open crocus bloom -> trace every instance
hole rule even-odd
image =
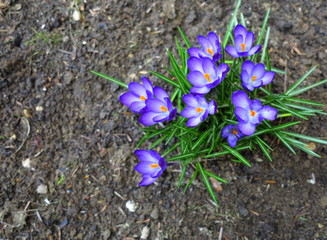
[[[214,32],[210,32],[207,37],[201,36],[203,35],[198,36],[198,41],[202,48],[202,49],[194,47],[188,49],[188,52],[191,57],[203,58],[206,57],[211,59],[215,62],[219,60],[220,59],[222,55],[220,54],[221,50],[221,45],[218,37]]]
[[[249,91],[253,91],[255,89],[253,88],[258,88],[264,85],[271,83],[274,77],[275,73],[271,71],[267,71],[266,73],[265,69],[264,64],[260,63],[255,65],[252,61],[248,60],[246,60],[242,65],[241,79],[243,88],[244,88]]]
[[[194,127],[198,125],[207,118],[208,114],[213,114],[216,112],[217,106],[216,102],[213,100],[208,104],[206,100],[203,96],[197,95],[195,96],[191,94],[187,94],[182,97],[183,101],[188,105],[184,109],[180,114],[184,117],[190,119],[185,124],[189,127]]]
[[[145,100],[152,97],[153,95],[153,89],[151,81],[147,78],[146,77],[142,77],[142,79],[143,85],[139,83],[135,82],[131,82],[128,86],[129,92],[125,93],[120,96],[120,101],[125,105],[129,107],[130,107],[131,111],[135,112],[136,113],[141,113],[145,111],[146,105]]]
[[[208,93],[211,89],[215,87],[224,79],[226,75],[229,70],[228,64],[223,63],[217,67],[214,61],[209,58],[205,58],[201,59],[194,57],[190,57],[187,62],[190,72],[187,76],[188,79],[193,86],[190,90],[191,93],[197,95],[203,95]]]
[[[153,183],[162,173],[166,168],[166,163],[165,159],[160,156],[156,151],[152,150],[135,150],[134,152],[138,157],[141,162],[136,165],[135,170],[142,174],[142,180],[139,184],[139,186],[145,186]]]
[[[245,27],[239,24],[234,28],[234,47],[232,46],[226,46],[226,52],[232,56],[236,58],[240,57],[244,57],[253,55],[257,53],[261,50],[261,45],[257,45],[253,47],[252,46],[254,42],[254,35],[252,32],[248,32]]]
[[[238,126],[236,125],[231,125],[224,127],[222,130],[222,137],[227,139],[228,142],[231,147],[235,147],[237,143],[238,140],[243,137],[243,135],[239,130]]]
[[[172,120],[176,115],[177,111],[177,109],[172,107],[172,103],[166,91],[163,89],[159,87],[154,87],[153,90],[154,96],[157,98],[150,98],[145,101],[146,107],[146,112],[143,113],[139,120],[141,123],[148,126],[153,125],[159,122],[168,121]]]
[[[239,129],[243,135],[252,135],[255,131],[256,127],[261,121],[265,119],[270,120],[275,120],[277,116],[278,111],[274,108],[269,106],[262,106],[261,101],[259,100],[250,100],[247,95],[244,91],[239,90],[232,93],[232,102],[236,108],[234,113],[239,122]]]

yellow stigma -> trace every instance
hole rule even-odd
[[[209,47],[206,51],[212,56],[214,55],[214,53],[212,49],[210,48]]]
[[[246,45],[243,43],[240,44],[241,50],[243,52],[245,52]]]
[[[250,110],[250,114],[252,117],[256,116],[257,113],[256,112],[252,110],[251,112]]]
[[[209,73],[205,73],[204,76],[207,81],[211,83],[212,81],[212,80]]]
[[[199,107],[197,107],[196,109],[196,113],[197,111],[199,113],[204,111],[204,109]]]
[[[233,134],[236,135],[238,134],[238,131],[234,130],[233,129]]]
[[[150,167],[152,168],[156,168],[160,167],[159,164],[151,164]]]
[[[166,112],[168,112],[168,109],[164,106],[162,106],[160,107],[161,111]]]
[[[145,96],[140,96],[139,98],[144,101],[148,98],[143,97]]]
[[[252,76],[251,79],[253,81],[255,81],[257,78],[257,76]]]

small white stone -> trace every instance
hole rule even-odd
[[[31,168],[31,160],[28,158],[22,161],[22,166],[25,168]]]
[[[131,212],[135,212],[137,207],[136,203],[132,200],[128,200],[130,201],[127,201],[125,206],[126,206],[127,209]]]
[[[39,112],[43,111],[43,107],[41,106],[37,106],[36,109],[37,112]]]
[[[146,226],[145,226],[142,230],[140,239],[147,239],[148,237],[150,232],[150,228]]]
[[[48,190],[47,186],[44,184],[39,184],[41,185],[37,186],[36,192],[40,194],[47,194]]]
[[[80,21],[81,17],[79,10],[77,10],[75,9],[73,13],[73,16],[72,16],[75,21]]]

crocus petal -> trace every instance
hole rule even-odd
[[[142,101],[137,101],[132,103],[130,106],[131,111],[135,112],[136,113],[141,113],[142,111],[146,106],[145,101],[144,101],[140,100]]]
[[[207,81],[202,73],[198,71],[191,71],[187,76],[187,78],[192,85],[197,87],[201,87],[209,83],[207,82],[209,81]]]
[[[238,53],[234,47],[229,45],[225,47],[225,49],[228,54],[235,58],[238,58],[239,57]]]
[[[205,51],[210,48],[212,50],[214,50],[212,43],[205,37],[200,35],[199,37],[198,35],[198,41],[204,51]]]
[[[159,113],[151,112],[147,112],[142,114],[139,120],[143,125],[150,126],[155,124],[158,122],[153,121],[153,118],[157,116],[158,114]]]
[[[199,117],[195,118],[191,118],[186,122],[186,126],[189,127],[195,127],[201,123],[201,118]]]
[[[249,75],[247,71],[243,70],[241,73],[241,77],[240,75],[241,79],[241,81],[246,84],[250,84],[251,82],[250,76]]]
[[[227,139],[229,145],[233,148],[236,146],[238,139],[235,135],[230,134]]]
[[[197,95],[195,97],[199,107],[205,108],[206,109],[208,108],[208,104],[206,100],[203,96]]]
[[[218,51],[221,49],[217,49],[220,47],[220,44],[218,36],[215,34],[217,33],[211,32],[208,33],[208,38],[209,40],[212,44],[216,51],[218,50]]]
[[[230,70],[228,65],[224,63],[223,63],[219,65],[217,70],[219,78],[220,78],[220,82],[221,81],[224,79],[228,72]]]
[[[187,62],[188,67],[190,70],[191,71],[198,71],[202,73],[203,75],[202,60],[196,57],[190,57]]]
[[[252,82],[252,86],[255,88],[261,87],[263,84],[262,85],[262,80],[256,80]]]
[[[245,38],[247,33],[247,31],[245,27],[243,25],[239,24],[234,28],[234,36],[241,35]]]
[[[168,114],[159,114],[153,118],[153,121],[156,122],[162,122],[166,120],[168,116]]]
[[[240,122],[247,122],[249,121],[249,117],[247,116],[249,115],[247,110],[246,110],[241,107],[236,107],[235,112],[234,112],[237,118]]]
[[[246,46],[246,48],[245,48],[247,52],[249,51],[253,44],[254,38],[254,34],[251,32],[247,32],[244,42]]]
[[[147,96],[146,90],[144,86],[139,83],[135,82],[132,82],[128,84],[128,87],[130,91],[131,92],[139,96]]]
[[[209,114],[214,115],[217,110],[217,105],[216,101],[212,100],[211,100],[209,104],[209,106],[207,110]]]
[[[265,72],[265,68],[263,64],[262,63],[258,63],[260,64],[255,65],[252,71],[252,76],[256,76],[258,78],[256,79],[260,79],[264,76]]]
[[[262,107],[262,104],[260,100],[256,99],[255,100],[251,100],[250,105],[251,110],[253,110],[257,112],[261,111]]]
[[[186,118],[191,118],[196,117],[200,114],[197,112],[196,113],[196,108],[190,106],[186,106],[182,111],[180,114],[182,114],[180,115]]]
[[[203,57],[207,56],[207,54],[201,49],[195,47],[191,47],[193,48],[190,48],[187,50],[189,55],[190,55],[190,57],[202,58]]]
[[[158,164],[158,167],[152,167],[157,163],[142,161],[137,164],[134,169],[135,170],[142,174],[151,175],[154,173],[157,174],[157,172],[161,170],[161,168]]]
[[[198,103],[195,96],[191,94],[185,94],[187,95],[183,95],[182,99],[186,105],[187,104],[189,106],[191,106],[195,108],[198,106]]]
[[[255,131],[256,126],[252,124],[249,122],[247,123],[239,123],[239,130],[240,130],[242,134],[247,135],[252,135]]]
[[[232,94],[232,102],[235,107],[240,107],[244,109],[249,109],[250,100],[249,99],[247,95],[244,91],[238,90]]]
[[[139,186],[144,186],[152,184],[157,178],[152,178],[151,176],[147,175],[143,175],[143,177],[142,175],[143,179],[139,184]]]
[[[159,113],[163,112],[161,108],[163,108],[161,107],[167,108],[166,103],[158,99],[152,98],[151,99],[147,99],[145,102],[148,109],[150,111],[154,112]]]
[[[223,138],[227,138],[228,137],[230,133],[230,129],[234,127],[234,125],[228,125],[230,126],[225,126],[222,130],[222,136]]]
[[[243,62],[242,66],[242,70],[248,71],[246,72],[250,75],[252,71],[253,67],[254,69],[255,64],[251,61],[249,60],[247,60]]]
[[[144,77],[142,77],[143,87],[144,85],[145,89],[151,93],[151,94],[152,95],[147,97],[152,97],[153,91],[153,87],[152,83],[148,78]]]
[[[258,53],[261,49],[261,45],[257,45],[250,49],[249,53],[248,51],[248,56],[254,55],[254,54]]]
[[[266,85],[271,83],[274,78],[275,74],[274,72],[270,71],[269,71],[265,73],[261,80],[262,80],[263,85]]]
[[[153,90],[155,97],[163,101],[164,101],[165,98],[169,98],[168,94],[167,93],[163,88],[159,87],[154,87]]]
[[[190,91],[192,94],[203,95],[207,94],[211,89],[205,86],[203,87],[192,87],[190,90]]]
[[[152,150],[143,150],[139,149],[134,151],[134,154],[137,155],[138,159],[142,161],[157,163],[161,157],[156,151]]]
[[[204,58],[202,64],[204,73],[206,73],[210,74],[210,75],[212,79],[212,81],[215,81],[216,79],[216,65],[214,61],[209,58]]]
[[[264,106],[260,112],[260,118],[265,119],[271,120],[275,120],[277,116],[278,112],[278,110],[272,107],[268,106]]]
[[[245,47],[245,49],[244,49],[245,51],[242,51],[242,49],[241,44],[244,43],[244,39],[242,35],[237,35],[236,37],[235,35],[234,41],[234,45],[236,49],[236,50],[238,53],[247,52]]]
[[[254,87],[250,84],[248,84],[242,83],[242,87],[248,91],[250,91],[250,92],[254,90]]]
[[[177,108],[174,108],[170,113],[167,119],[167,121],[171,121],[174,117],[175,119],[175,117],[177,114]]]
[[[125,105],[129,107],[133,102],[143,101],[141,99],[134,94],[130,92],[129,92],[122,94],[120,97],[120,101]]]

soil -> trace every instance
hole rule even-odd
[[[231,182],[222,186],[222,191],[216,193],[221,208],[214,206],[201,180],[197,178],[185,194],[177,186],[180,170],[178,165],[168,169],[156,183],[147,187],[137,187],[140,177],[133,169],[137,162],[133,151],[142,133],[136,116],[118,101],[118,97],[127,90],[91,74],[88,70],[94,70],[122,80],[126,83],[139,80],[145,74],[159,86],[163,83],[146,72],[150,70],[166,73],[164,67],[169,63],[165,48],[174,49],[174,38],[179,37],[177,26],[181,27],[196,46],[196,35],[205,35],[212,30],[223,36],[233,9],[232,1],[192,1],[180,0],[149,1],[87,0],[82,1],[64,0],[54,1],[48,0],[38,1],[0,0],[0,7],[0,234],[0,239],[141,239],[245,239],[327,239],[327,146],[309,143],[322,158],[312,157],[303,152],[293,155],[275,139],[271,139],[274,162],[269,162],[261,152],[243,152],[252,164],[251,168],[227,161],[211,161],[206,167]],[[279,75],[275,78],[275,88],[281,90],[290,85],[312,67],[319,65],[303,84],[309,84],[327,78],[327,18],[325,1],[288,0],[284,1],[246,1],[240,6],[247,23],[257,36],[267,9],[272,8],[269,23],[271,28],[270,53],[273,66],[287,71],[287,77]],[[326,116],[318,115],[300,125],[294,131],[316,137],[326,137]],[[302,98],[327,103],[326,84],[306,94]],[[126,202],[136,209],[127,209]],[[74,13],[77,5],[81,15]],[[190,178],[192,171],[185,174]]]

